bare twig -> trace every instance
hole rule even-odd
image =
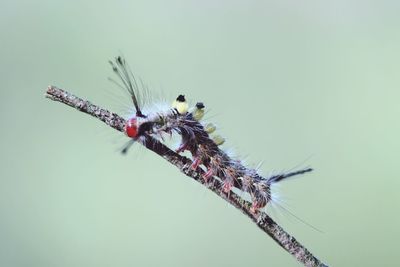
[[[292,255],[300,262],[307,266],[327,266],[318,259],[294,238],[290,235],[271,218],[265,212],[261,212],[256,216],[251,210],[251,203],[243,199],[238,195],[232,191],[228,194],[221,190],[222,184],[220,181],[211,177],[207,183],[201,178],[204,172],[200,167],[193,171],[190,167],[192,163],[190,159],[173,151],[163,144],[150,136],[146,136],[145,146],[152,151],[161,156],[179,169],[186,175],[192,178],[196,181],[204,185],[210,190],[228,202],[250,218],[259,228],[271,237],[283,248]],[[99,119],[111,127],[123,133],[125,124],[125,119],[114,113],[110,112],[73,95],[68,92],[53,86],[49,86],[46,93],[46,97],[56,101],[61,102]]]

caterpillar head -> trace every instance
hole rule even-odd
[[[157,131],[154,127],[158,124],[152,121],[149,121],[145,118],[141,118],[136,116],[131,118],[127,120],[125,126],[124,131],[127,136],[134,139],[137,139],[145,134],[151,134],[155,131]]]
[[[137,138],[139,134],[139,126],[138,121],[136,117],[134,117],[126,121],[125,128],[125,134],[129,137],[136,139],[138,139]]]

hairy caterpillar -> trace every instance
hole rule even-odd
[[[128,91],[132,99],[136,111],[135,115],[128,119],[125,126],[125,134],[131,139],[121,152],[126,153],[130,146],[135,142],[139,142],[143,144],[146,142],[146,136],[152,136],[162,139],[163,134],[171,134],[176,133],[181,136],[181,143],[176,152],[180,153],[188,150],[192,156],[192,162],[190,166],[193,170],[204,167],[206,169],[203,179],[207,182],[210,177],[216,177],[222,181],[223,185],[222,189],[227,195],[235,187],[243,192],[247,193],[251,196],[252,204],[251,210],[255,215],[261,209],[265,207],[271,200],[271,185],[289,177],[306,173],[313,170],[309,168],[292,172],[266,177],[261,176],[256,169],[250,168],[244,165],[241,161],[232,158],[220,148],[220,144],[224,143],[224,139],[217,135],[211,135],[215,130],[215,126],[211,124],[203,124],[201,120],[204,114],[204,103],[198,102],[194,107],[190,109],[183,94],[178,96],[169,109],[149,114],[143,114],[141,104],[139,97],[140,93],[138,84],[135,78],[125,60],[119,55],[114,62],[110,61],[113,70],[122,82],[122,85],[114,81],[118,85]]]

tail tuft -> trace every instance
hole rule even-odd
[[[304,169],[292,172],[286,173],[281,174],[272,176],[273,177],[268,178],[268,184],[271,184],[276,183],[287,178],[302,174],[313,171],[313,169],[311,168],[306,168],[308,169]]]

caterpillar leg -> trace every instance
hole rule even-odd
[[[181,143],[177,150],[175,151],[178,153],[184,152],[186,150],[191,150],[190,144],[192,144],[192,146],[195,139],[195,136],[192,130],[185,127],[184,127],[180,129],[182,138]]]
[[[205,182],[209,182],[207,181],[215,174],[213,169],[212,167],[208,167],[207,171],[206,172],[203,176],[203,178]]]
[[[251,208],[250,206],[250,211],[252,214],[257,215],[260,209],[264,208],[266,205],[266,201],[265,203],[263,202],[253,202]]]
[[[250,212],[254,213],[252,214],[257,214],[259,210],[263,208],[267,205],[268,201],[268,196],[263,190],[262,192],[258,186],[256,186],[256,189],[251,196],[252,198],[252,205],[250,209]]]
[[[271,199],[270,192],[270,185],[267,181],[263,180],[253,184],[251,191],[252,205],[250,211],[256,213],[261,209],[265,207],[270,200]]]
[[[201,163],[201,158],[198,156],[194,156],[193,159],[193,163],[192,161],[191,168],[192,170],[196,170]]]
[[[233,179],[232,179],[228,177],[224,180],[223,181],[223,186],[222,188],[223,192],[228,194],[231,190],[234,185]]]
[[[234,167],[230,166],[226,166],[222,171],[223,175],[224,173],[223,185],[223,189],[222,187],[223,192],[228,193],[229,193],[234,186],[236,181],[236,187],[238,187],[239,177],[240,177],[242,173],[237,172]]]
[[[183,152],[188,149],[188,142],[182,142],[178,148],[177,150],[176,148],[176,153],[180,153]]]

